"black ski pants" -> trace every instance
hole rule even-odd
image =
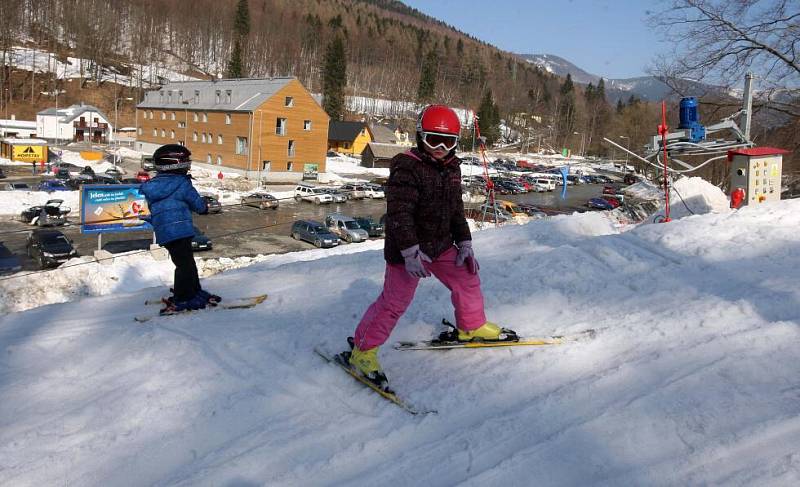
[[[166,243],[164,246],[169,252],[171,259],[175,266],[174,279],[174,298],[176,302],[189,300],[195,296],[201,288],[198,275],[196,264],[193,257],[192,242],[192,237],[187,237]]]

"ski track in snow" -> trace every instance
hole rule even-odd
[[[597,212],[476,232],[475,241],[489,318],[524,335],[562,334],[595,328],[596,339],[551,347],[435,352],[381,350],[381,361],[395,389],[411,403],[440,413],[413,417],[364,388],[311,352],[315,345],[341,349],[367,306],[380,292],[383,276],[383,253],[378,249],[305,262],[287,257],[227,272],[206,280],[206,287],[227,297],[268,292],[269,300],[254,309],[217,311],[133,323],[143,301],[158,293],[154,289],[40,307],[0,318],[0,484],[19,485],[481,485],[796,485],[800,480],[800,307],[795,275],[800,259],[796,229],[800,223],[800,201],[786,201],[767,207],[690,217],[668,224],[618,229]],[[421,281],[415,300],[389,340],[424,339],[434,334],[442,317],[453,320],[449,294],[437,281]]]

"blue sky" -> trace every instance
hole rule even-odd
[[[527,54],[538,53],[555,54],[568,60],[590,73],[610,78],[622,78],[642,76],[656,53],[664,51],[665,47],[645,21],[648,12],[660,6],[657,2],[646,2],[639,0],[493,0],[489,1],[467,0],[402,0],[408,5],[475,37],[508,51]]]

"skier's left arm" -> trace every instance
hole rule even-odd
[[[453,210],[451,214],[450,225],[451,234],[454,240],[457,244],[464,241],[472,241],[471,234],[465,215],[464,204],[461,195],[461,189],[460,184],[454,193]],[[459,182],[460,180],[460,170],[459,172]]]
[[[184,195],[184,200],[189,206],[191,210],[199,214],[208,214],[208,207],[205,200],[197,191],[188,179],[187,180],[186,189]]]

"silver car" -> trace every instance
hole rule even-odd
[[[353,218],[339,214],[332,214],[327,217],[325,222],[330,231],[335,234],[341,239],[349,243],[358,242],[362,242],[368,240],[369,236],[366,230],[362,229],[359,225]]]
[[[278,208],[279,204],[278,200],[272,195],[268,193],[253,193],[242,197],[241,202],[242,205],[256,207],[263,210],[270,208],[274,210]]]

